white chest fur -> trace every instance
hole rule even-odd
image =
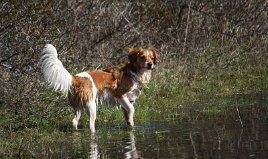
[[[149,83],[149,81],[151,77],[151,70],[145,69],[143,70],[137,75],[139,79],[142,83],[143,84]]]
[[[127,96],[129,100],[132,104],[136,102],[134,101],[139,97],[141,93],[141,89],[142,87],[140,82],[133,80],[132,83],[133,81],[133,85],[130,91],[130,92],[127,93]]]
[[[137,74],[132,72],[131,71],[132,77],[132,84],[133,84],[131,88],[130,92],[127,93],[127,96],[130,102],[133,104],[138,97],[140,96],[142,87],[144,83],[145,84],[148,83],[151,77],[151,70],[144,69],[146,70],[143,70]]]

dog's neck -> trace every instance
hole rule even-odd
[[[145,69],[143,69],[139,71],[135,73],[136,72],[131,72],[131,74],[143,84],[145,84],[149,83],[149,81],[151,77],[151,70]]]
[[[136,80],[142,83],[142,84],[146,84],[149,83],[150,77],[151,79],[151,72],[153,71],[145,68],[141,69],[138,69],[134,66],[130,64],[127,64],[126,67],[123,68],[124,73],[125,72],[129,72],[134,78]]]

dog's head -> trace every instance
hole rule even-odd
[[[156,51],[155,49],[150,48],[146,49],[140,48],[129,48],[128,51],[128,56],[130,63],[134,65],[136,67],[140,69],[146,69],[150,70],[154,68],[156,64],[156,63],[160,61],[160,57]]]

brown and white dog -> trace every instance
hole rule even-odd
[[[60,90],[64,95],[68,96],[70,104],[74,111],[73,127],[77,129],[78,122],[82,112],[85,108],[90,118],[89,125],[92,132],[95,132],[96,108],[98,101],[105,102],[110,105],[119,104],[123,111],[126,121],[129,126],[133,126],[134,124],[133,118],[135,109],[133,105],[135,101],[140,95],[143,84],[148,83],[150,79],[152,70],[157,62],[160,61],[160,57],[154,49],[130,48],[128,50],[128,56],[129,60],[123,68],[111,67],[101,70],[93,71],[89,70],[72,76],[64,67],[62,63],[58,58],[56,49],[52,44],[47,44],[43,49],[40,61],[42,72],[45,79],[55,90]]]

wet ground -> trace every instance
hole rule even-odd
[[[27,136],[34,141],[30,141],[22,136],[15,151],[9,152],[6,149],[4,153],[14,157],[13,153],[17,155],[19,159],[22,155],[32,158],[88,158],[113,159],[117,158],[174,159],[236,159],[268,159],[268,92],[251,95],[240,95],[229,97],[214,98],[205,102],[197,101],[187,108],[179,108],[167,114],[163,114],[161,121],[137,122],[135,128],[131,130],[127,129],[125,124],[120,122],[108,123],[104,123],[96,122],[97,133],[91,134],[88,130],[82,129],[76,132],[69,130],[58,130],[60,133],[59,137],[48,138],[39,142],[39,138],[32,138]]]
[[[66,140],[52,145],[45,155],[39,157],[66,158],[142,158],[148,158],[157,159],[155,158],[168,159],[174,158],[188,159],[192,158],[196,159],[209,158],[214,159],[218,158],[239,159],[247,159],[249,158],[264,159],[268,158],[268,120],[265,115],[267,114],[265,109],[255,107],[244,111],[235,109],[233,111],[235,116],[211,117],[197,116],[186,121],[154,121],[147,123],[137,123],[137,126],[132,130],[126,130],[125,125],[120,123],[100,126],[97,132],[93,135],[83,130],[76,132],[66,134]]]
[[[45,156],[55,158],[164,158],[218,158],[253,158],[264,159],[268,158],[268,140],[267,136],[268,130],[268,123],[265,121],[260,121],[257,119],[250,120],[241,127],[240,121],[235,121],[228,123],[224,121],[214,121],[214,119],[207,120],[209,121],[203,120],[197,121],[193,124],[171,122],[171,123],[157,121],[145,124],[139,124],[133,131],[125,130],[118,125],[114,125],[115,127],[105,131],[102,129],[98,131],[94,136],[86,132],[76,132],[68,134],[65,141],[51,145],[50,149]]]

